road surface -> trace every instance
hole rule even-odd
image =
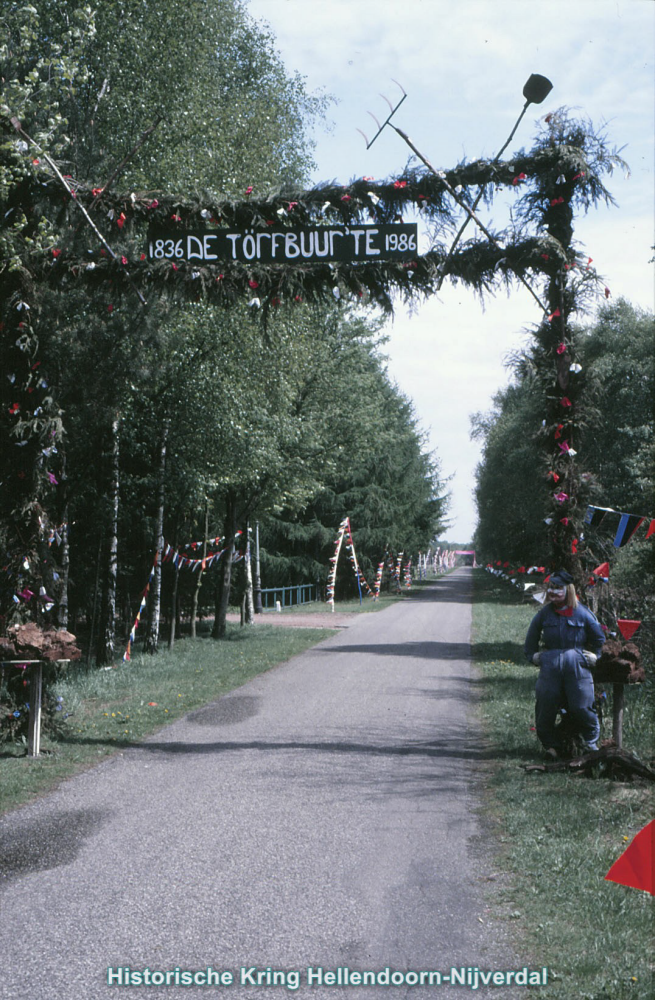
[[[354,624],[299,656],[159,732],[148,741],[63,784],[55,793],[0,820],[0,912],[0,999],[7,1000],[79,1000],[224,996],[241,1000],[294,995],[315,1000],[371,997],[460,998],[470,990],[435,978],[384,985],[384,974],[436,971],[449,976],[451,968],[512,969],[523,966],[501,941],[486,898],[495,864],[479,815],[479,762],[486,756],[473,711],[475,679],[469,660],[471,570],[461,569],[399,605],[359,617]],[[222,980],[217,986],[185,985],[182,973],[206,976],[208,968]],[[153,985],[119,985],[147,968]],[[380,985],[357,984],[363,971],[383,978]],[[495,988],[492,995],[508,999],[513,988]],[[169,986],[156,983],[168,972]]]

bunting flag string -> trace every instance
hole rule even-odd
[[[380,591],[384,567],[385,563],[384,559],[378,564],[374,588],[374,600],[377,601],[380,595]]]
[[[146,606],[148,595],[152,581],[154,578],[157,564],[158,554],[156,552],[147,584],[142,594],[141,600],[134,624],[131,630],[125,652],[123,656],[123,662],[129,662],[131,658],[131,648],[136,638],[136,633],[141,617],[142,613]]]
[[[352,534],[349,518],[346,518],[346,529],[348,534],[349,544],[346,546],[350,553],[349,558],[353,566],[357,580],[360,594],[360,603],[361,601],[361,586],[363,584],[367,592],[367,596],[373,596],[373,592],[360,569],[358,564]]]
[[[334,613],[334,600],[336,573],[337,564],[346,528],[348,522],[348,518],[344,518],[340,524],[335,546],[335,550],[334,554],[330,559],[330,568],[328,576],[327,589],[327,602],[331,604],[331,609]]]
[[[617,511],[612,508],[588,505],[583,522],[593,528],[599,528],[609,522],[615,532],[615,536],[613,544],[615,548],[621,548],[631,540],[643,522],[649,519],[649,525],[645,538],[651,537],[655,532],[655,520],[645,515]]]
[[[404,575],[403,582],[406,589],[411,589],[412,583],[412,574],[411,569],[412,565],[412,561],[411,557],[406,564],[404,570]]]
[[[394,574],[393,578],[396,585],[397,592],[400,593],[401,591],[401,576],[402,560],[405,552],[400,552],[397,558],[394,570]]]
[[[195,550],[205,543],[192,542],[175,549],[170,544],[165,542],[162,558],[162,564],[170,562],[178,569],[188,568],[191,572],[195,572],[202,567],[203,571],[210,568],[217,563],[230,546],[226,546],[215,552],[208,552],[204,558],[194,559],[184,554],[184,550]],[[232,561],[236,563],[245,557],[245,552],[235,550]],[[224,542],[226,538],[221,537],[208,540],[208,545]],[[242,530],[237,530],[234,536],[235,541],[244,534]]]

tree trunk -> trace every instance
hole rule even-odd
[[[170,611],[170,626],[168,646],[169,650],[173,649],[176,636],[176,631],[178,620],[178,603],[177,599],[179,579],[179,564],[175,566]],[[179,536],[179,530],[176,526],[174,538],[174,548],[177,549]]]
[[[205,507],[204,530],[203,540],[202,561],[193,595],[192,602],[190,629],[191,638],[196,638],[196,632],[197,612],[199,597],[205,569],[205,561],[207,554],[209,517],[209,500],[206,498]]]
[[[118,523],[120,478],[119,471],[119,434],[120,416],[116,414],[111,425],[110,478],[109,498],[111,504],[106,551],[106,563],[103,587],[103,596],[100,631],[96,659],[98,665],[112,664],[115,651],[115,624],[116,610]]]
[[[62,518],[63,522],[61,548],[61,557],[59,567],[59,587],[55,588],[57,595],[55,618],[58,629],[68,629],[69,621],[69,607],[68,598],[70,555],[68,520],[69,515],[68,498],[68,483],[66,473],[66,457],[65,452],[62,448],[62,474],[61,478],[63,490],[64,505],[62,511]]]
[[[254,625],[254,613],[253,581],[251,561],[250,538],[250,529],[248,525],[247,530],[247,537],[245,557],[245,592],[244,596],[245,606],[245,625]]]
[[[236,529],[235,506],[233,499],[229,496],[227,501],[224,532],[226,549],[223,558],[223,564],[219,572],[219,579],[216,596],[215,622],[212,632],[212,638],[217,639],[224,638],[226,631],[226,618],[229,605],[232,568],[232,561],[235,549],[235,533]]]
[[[170,423],[166,420],[163,426],[161,439],[158,484],[158,503],[155,533],[155,545],[154,574],[150,591],[150,599],[148,607],[148,621],[144,647],[144,651],[154,655],[158,649],[160,612],[161,608],[161,556],[164,544],[163,531],[165,492],[165,477],[167,442]]]

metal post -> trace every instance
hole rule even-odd
[[[260,561],[259,536],[259,522],[257,521],[255,525],[255,546],[256,550],[255,567],[254,592],[254,610],[255,614],[263,614],[261,590]]]

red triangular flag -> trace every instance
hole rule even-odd
[[[626,850],[611,867],[604,879],[648,892],[655,896],[655,877],[653,867],[653,842],[655,838],[655,819],[639,831]]]
[[[617,627],[626,641],[629,641],[641,624],[641,620],[627,620],[617,619]]]
[[[604,562],[591,571],[595,575],[606,579],[609,578],[609,570],[610,572],[609,562]]]
[[[645,537],[647,538],[654,534],[655,534],[655,519],[651,519],[647,532]]]

